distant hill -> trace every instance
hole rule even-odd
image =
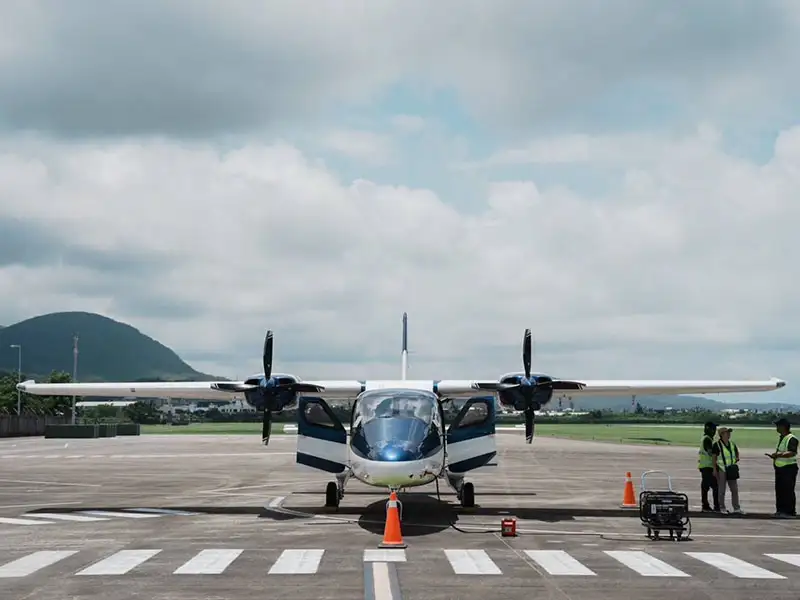
[[[197,371],[180,359],[175,352],[131,326],[97,314],[82,312],[60,312],[35,317],[0,329],[0,371],[15,373],[18,365],[17,349],[8,347],[12,344],[22,344],[22,371],[27,378],[41,379],[53,371],[64,371],[71,374],[73,370],[73,335],[77,332],[79,339],[78,382],[103,381],[130,381],[155,379],[170,380],[206,380],[221,379]]]

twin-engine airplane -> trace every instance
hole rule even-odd
[[[427,484],[442,478],[454,489],[463,508],[474,506],[474,484],[464,480],[467,473],[487,464],[495,455],[495,399],[524,413],[526,441],[531,444],[534,431],[534,411],[547,404],[555,394],[576,397],[614,395],[694,394],[769,391],[785,387],[785,382],[776,378],[760,381],[602,380],[565,380],[531,372],[531,331],[525,330],[523,349],[524,372],[509,373],[496,380],[407,380],[407,315],[403,314],[402,372],[400,380],[361,380],[303,381],[294,375],[272,373],[273,333],[268,330],[263,351],[263,373],[237,382],[159,382],[43,384],[27,381],[16,386],[25,393],[45,395],[233,400],[243,396],[250,405],[263,412],[263,444],[269,443],[272,413],[297,404],[298,424],[296,463],[336,475],[326,488],[326,506],[337,507],[344,495],[346,482],[352,477],[370,486],[384,487],[393,491]],[[352,401],[349,434],[327,401]],[[445,427],[443,405],[458,398],[466,400],[450,427]]]

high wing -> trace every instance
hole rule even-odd
[[[245,392],[259,388],[252,380],[235,382],[120,382],[98,383],[38,383],[29,379],[16,387],[26,393],[43,396],[66,396],[140,398],[178,398],[229,401],[245,398]],[[533,379],[545,379],[538,384],[551,386],[555,395],[568,395],[574,397],[637,395],[669,395],[773,391],[786,385],[785,381],[775,378],[764,380],[564,380],[533,376]],[[365,390],[388,388],[426,389],[447,398],[460,398],[473,397],[483,392],[498,393],[519,385],[495,380],[325,380],[309,381],[297,380],[298,396],[311,395],[334,399],[352,399]]]
[[[755,392],[774,391],[785,386],[786,382],[777,378],[772,378],[765,380],[580,380],[581,388],[565,391],[555,389],[555,395],[568,395],[574,398],[601,396],[648,395],[668,395]]]

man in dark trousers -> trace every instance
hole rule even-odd
[[[702,511],[707,512],[712,512],[712,509],[708,499],[708,492],[711,491],[713,504],[713,512],[719,512],[720,508],[718,493],[718,481],[714,474],[714,459],[712,455],[713,443],[713,438],[716,432],[717,426],[712,422],[706,422],[704,426],[704,431],[698,453],[698,468],[701,474],[701,491]]]
[[[775,486],[776,508],[775,518],[794,518],[796,514],[796,504],[795,487],[798,471],[797,456],[798,440],[790,431],[791,426],[787,418],[781,418],[774,422],[779,436],[779,440],[775,452],[766,455],[773,459],[775,478]]]

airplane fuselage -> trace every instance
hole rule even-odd
[[[353,406],[349,438],[350,466],[353,477],[368,485],[393,488],[421,486],[430,483],[443,474],[445,463],[445,438],[443,413],[438,398],[434,393],[423,390],[403,389],[383,389],[364,392],[357,397]]]

